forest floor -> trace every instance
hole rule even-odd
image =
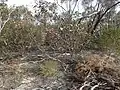
[[[69,53],[58,53],[48,52],[45,54],[41,53],[38,51],[39,52],[26,53],[28,54],[21,55],[18,53],[13,53],[9,54],[9,56],[0,58],[0,90],[120,90],[120,70],[119,57],[109,55],[101,53],[102,52],[87,51],[83,51],[83,52],[72,55]]]

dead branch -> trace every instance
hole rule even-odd
[[[98,84],[93,86],[91,89],[91,90],[95,90],[95,88],[99,87],[100,83],[98,83]]]
[[[82,90],[86,87],[90,87],[90,82],[88,83],[85,82],[82,87],[81,86],[79,90]]]

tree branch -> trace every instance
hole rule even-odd
[[[93,30],[95,30],[100,22],[101,20],[108,11],[112,8],[119,4],[120,2],[118,2],[114,4],[106,9],[101,16],[99,16],[97,21],[95,23],[92,29]]]
[[[2,31],[6,24],[10,19],[10,17],[14,10],[12,10],[9,14],[7,20],[4,21],[0,20],[1,23],[0,24],[1,28],[0,26],[0,35]],[[2,18],[3,17],[0,18],[1,20]],[[3,22],[3,26],[2,24]]]
[[[56,0],[57,5],[61,7],[64,11],[67,11],[65,8],[58,3],[58,0]]]
[[[80,0],[76,0],[74,7],[71,14],[73,14],[74,11],[77,5],[77,2]]]

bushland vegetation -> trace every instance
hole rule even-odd
[[[36,0],[33,7],[33,11],[30,11],[28,7],[22,6],[13,6],[9,7],[4,0],[0,4],[0,59],[2,63],[9,65],[17,65],[23,63],[23,58],[25,63],[31,61],[35,63],[37,60],[40,65],[31,71],[37,71],[33,72],[43,76],[48,77],[52,75],[55,77],[60,75],[56,73],[63,72],[64,78],[66,85],[66,90],[120,90],[120,58],[119,59],[120,53],[120,11],[118,6],[120,2],[119,0],[55,0],[53,3],[42,0]],[[25,70],[20,66],[19,70],[20,70]],[[22,71],[21,74],[26,73]],[[18,72],[20,76],[20,72],[15,71]],[[57,68],[57,72],[55,68]],[[71,84],[68,82],[72,82]]]

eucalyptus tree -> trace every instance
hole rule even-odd
[[[93,29],[96,29],[97,25],[99,24],[101,20],[105,22],[107,22],[107,20],[111,20],[111,19],[115,14],[116,11],[115,10],[117,5],[120,3],[119,0],[82,0],[82,4],[84,8],[84,13],[83,11],[84,15],[82,16],[89,15],[89,13],[92,13],[91,17],[89,17],[90,22],[91,24],[89,29],[93,26],[92,30]]]
[[[52,23],[50,24],[54,23],[55,15],[56,15],[56,11],[57,7],[55,3],[48,2],[43,0],[36,0],[35,3],[34,9],[35,11],[35,16],[36,20],[39,24],[43,24],[45,27],[47,23]]]

